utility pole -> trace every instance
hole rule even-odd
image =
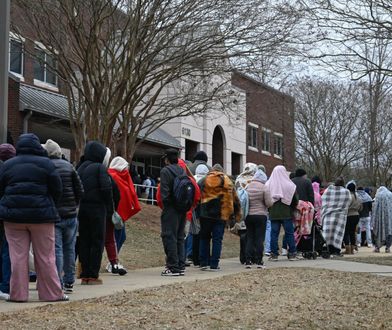
[[[0,0],[0,143],[7,143],[8,109],[8,79],[9,57],[9,36],[10,14],[10,0]]]

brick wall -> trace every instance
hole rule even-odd
[[[19,110],[19,82],[9,77],[8,86],[9,86],[8,91],[8,129],[11,133],[14,142],[16,142],[19,136],[23,131],[23,114]]]
[[[247,130],[249,130],[249,122],[258,125],[258,152],[247,149],[247,162],[252,162],[258,164],[262,164],[266,167],[268,176],[275,166],[283,164],[289,170],[294,170],[295,162],[295,146],[294,123],[294,99],[291,97],[240,73],[234,72],[232,78],[232,84],[246,92],[247,126]],[[262,151],[263,141],[263,128],[271,131],[271,147],[273,151],[274,147],[274,133],[278,133],[283,135],[283,158],[275,157],[273,152],[269,155],[265,155]]]

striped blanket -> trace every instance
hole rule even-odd
[[[333,246],[338,249],[341,249],[342,242],[344,237],[345,228],[347,219],[348,209],[351,199],[350,192],[343,187],[330,185],[323,195],[322,200],[321,218],[323,229],[323,234],[327,244]]]

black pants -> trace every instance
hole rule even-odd
[[[161,236],[166,257],[166,267],[170,269],[173,272],[178,272],[185,268],[185,250],[184,246],[185,236],[185,226],[186,218],[185,214],[181,214],[175,209],[171,206],[164,208],[161,215]]]
[[[245,264],[246,262],[246,254],[247,236],[247,230],[245,229],[243,230],[239,230],[238,233],[240,237],[240,260],[241,264]]]
[[[197,235],[193,234],[192,237],[192,259],[194,266],[196,266],[200,265],[199,255],[200,243],[200,236],[198,233]]]
[[[265,234],[266,231],[267,217],[263,215],[248,215],[245,220],[245,222],[247,229],[246,259],[246,262],[249,263],[253,262],[257,264],[262,264],[264,246]]]
[[[347,219],[344,236],[344,243],[346,246],[349,245],[356,245],[356,228],[359,222],[359,216],[348,216]]]
[[[106,219],[106,208],[95,205],[81,205],[79,213],[79,256],[82,266],[81,278],[98,278],[101,265],[103,250],[104,250]]]

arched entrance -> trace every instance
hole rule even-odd
[[[225,168],[225,159],[224,155],[225,147],[225,139],[223,130],[220,126],[216,126],[213,133],[212,146],[212,161],[213,165],[218,163],[219,164],[224,168]]]

